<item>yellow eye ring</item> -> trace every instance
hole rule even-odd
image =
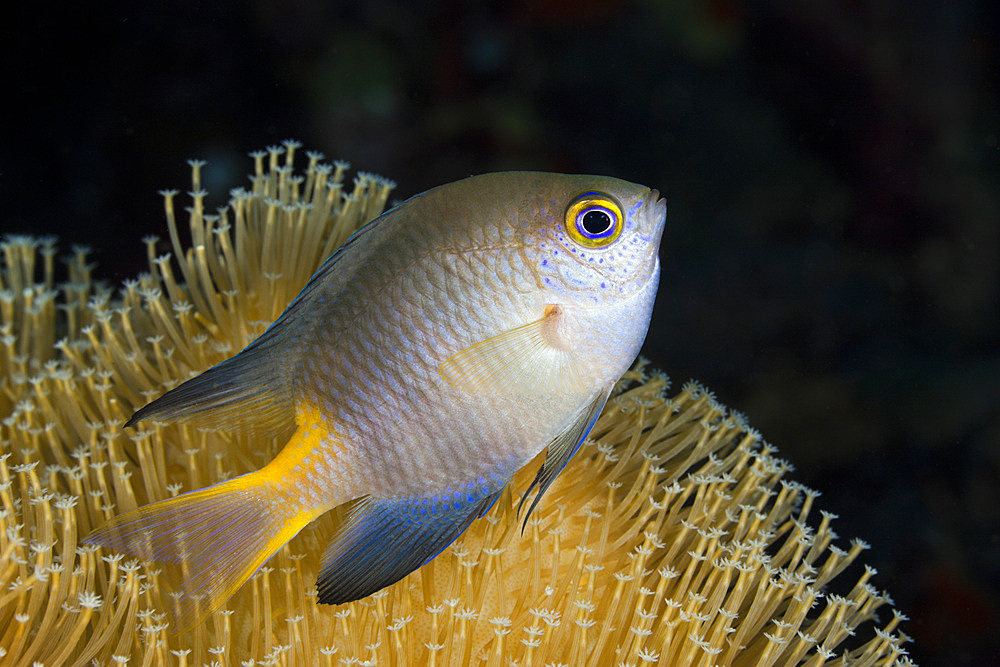
[[[609,246],[619,237],[624,225],[624,217],[620,206],[611,196],[600,192],[587,192],[573,200],[568,207],[565,216],[565,227],[570,237],[575,243],[588,248],[601,248]]]

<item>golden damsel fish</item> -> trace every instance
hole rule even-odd
[[[176,387],[136,412],[127,422],[184,420],[207,427],[293,434],[278,456],[261,470],[128,512],[89,535],[87,541],[146,559],[185,563],[186,577],[176,595],[182,627],[225,603],[271,556],[316,517],[344,503],[352,503],[324,555],[317,585],[321,603],[337,604],[359,599],[394,583],[436,556],[494,503],[515,473],[548,446],[545,460],[524,497],[537,490],[528,514],[588,434],[616,382],[637,355],[647,330],[659,276],[658,248],[667,206],[654,190],[608,177],[512,172],[473,177],[425,192],[402,203],[361,229],[330,257],[276,322],[242,352]]]

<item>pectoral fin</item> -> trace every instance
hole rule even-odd
[[[341,604],[363,598],[394,583],[431,560],[456,539],[474,520],[485,513],[502,492],[502,487],[497,490],[463,493],[437,497],[399,500],[364,498],[352,507],[344,525],[334,537],[323,558],[317,584],[320,602],[327,604]]]
[[[446,382],[464,391],[489,393],[535,395],[549,395],[553,393],[586,393],[586,389],[572,361],[571,352],[556,345],[556,328],[561,309],[557,306],[548,306],[542,318],[484,340],[450,357],[440,365],[439,372]]]
[[[537,493],[527,512],[522,529],[544,493],[579,448],[596,421],[611,392],[611,387],[607,387],[599,392],[577,415],[567,428],[549,444],[545,460],[528,489],[522,497],[518,507],[518,515],[525,501],[532,491],[537,489]]]

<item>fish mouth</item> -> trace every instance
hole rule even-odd
[[[601,310],[605,308],[617,307],[642,297],[649,292],[650,286],[658,284],[660,272],[659,247],[666,220],[666,199],[655,189],[650,189],[644,198],[639,224],[644,242],[648,242],[650,250],[647,260],[641,268],[637,269],[636,273],[623,284],[635,287],[617,301],[600,306],[589,306],[587,310]],[[609,275],[608,282],[615,283]]]
[[[650,242],[653,248],[651,265],[647,277],[647,282],[654,281],[658,282],[660,270],[659,251],[663,232],[665,228],[667,203],[665,198],[660,196],[659,190],[651,189],[646,197],[644,204],[647,219],[647,223],[651,225]]]
[[[647,222],[650,225],[652,234],[655,239],[655,244],[658,249],[666,219],[666,199],[660,196],[659,190],[654,189],[650,189],[645,199],[643,207],[646,216]]]

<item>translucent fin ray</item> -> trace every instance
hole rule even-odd
[[[529,507],[522,526],[522,532],[528,519],[547,489],[573,456],[589,433],[600,414],[610,394],[612,386],[600,391],[579,413],[565,430],[549,444],[545,460],[520,501],[517,512],[519,514],[524,503],[533,490],[537,489],[537,493]]]
[[[424,503],[422,499],[401,501],[365,498],[352,508],[341,529],[334,537],[324,555],[317,583],[320,603],[341,604],[363,598],[396,582],[431,560],[450,544],[477,518],[489,509],[502,492],[502,489],[456,500],[451,498]]]
[[[185,576],[178,580],[174,613],[175,629],[180,632],[194,626],[220,607],[278,550],[314,518],[315,514],[289,504],[268,502],[258,489],[261,485],[258,473],[252,473],[213,486],[141,507],[117,517],[85,538],[85,542],[126,553],[136,558],[178,565]]]
[[[439,366],[439,372],[446,382],[464,391],[505,394],[544,395],[555,393],[588,393],[577,371],[570,352],[554,345],[556,323],[559,316],[559,307],[549,306],[546,314],[543,318],[504,332],[480,342],[450,357]]]

